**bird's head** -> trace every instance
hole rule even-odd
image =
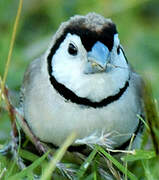
[[[105,19],[105,18],[95,13],[90,13],[85,16],[79,16],[77,15],[73,17],[68,21],[63,23],[58,30],[53,38],[53,41],[47,57],[49,75],[54,78],[60,83],[84,97],[88,96],[89,92],[85,94],[80,93],[80,87],[86,86],[86,84],[91,84],[91,80],[102,82],[103,76],[111,77],[114,72],[116,77],[119,76],[116,72],[120,72],[120,76],[128,76],[128,64],[125,56],[119,41],[118,35],[115,24],[109,19]]]

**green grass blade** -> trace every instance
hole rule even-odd
[[[138,117],[141,122],[142,120],[142,122],[148,131],[150,131],[150,128],[146,121],[139,115],[136,116]]]
[[[36,155],[31,152],[30,152],[26,150],[20,149],[19,152],[19,156],[23,158],[24,159],[28,160],[32,162],[36,161],[36,160],[40,157]]]
[[[149,162],[146,160],[142,160],[144,161],[140,161],[142,162],[142,166],[143,166],[145,172],[145,176],[147,180],[154,180],[157,178],[154,178],[150,168],[149,166]]]
[[[97,152],[97,148],[95,147],[94,149],[90,154],[83,164],[81,166],[78,172],[77,173],[78,178],[82,178],[89,166],[93,160]]]
[[[9,51],[7,60],[6,64],[3,78],[1,86],[0,99],[0,104],[1,102],[1,98],[4,90],[5,80],[6,82],[8,72],[11,59],[13,49],[16,36],[17,29],[21,13],[23,2],[23,0],[20,0],[19,3],[19,5],[16,17],[14,24],[13,31],[12,35],[11,40]]]
[[[151,151],[141,150],[135,150],[134,153],[134,155],[127,154],[129,155],[124,156],[121,158],[123,162],[124,161],[134,161],[138,160],[151,159],[155,157],[156,156],[155,151]]]
[[[100,152],[108,159],[123,173],[124,174],[128,173],[127,174],[127,175],[130,179],[131,180],[137,180],[136,176],[126,169],[125,168],[122,164],[118,162],[115,158],[108,153],[101,147],[97,145],[96,146],[97,148],[99,152]]]
[[[49,150],[48,152],[43,155],[43,156],[38,159],[33,163],[25,169],[23,170],[19,173],[15,174],[15,175],[8,178],[7,180],[10,180],[21,179],[26,176],[28,176],[26,175],[33,171],[33,168],[34,170],[37,166],[41,165],[41,164],[45,159],[48,155],[49,154]]]
[[[94,173],[93,173],[88,176],[83,179],[85,180],[95,180],[94,177]]]
[[[72,144],[75,139],[76,135],[75,133],[72,133],[66,140],[59,150],[56,152],[54,157],[45,169],[43,174],[42,175],[41,180],[46,180],[50,178],[52,174],[56,167],[56,164],[61,160],[65,153],[68,147]]]

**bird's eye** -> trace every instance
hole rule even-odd
[[[73,56],[77,55],[78,51],[77,47],[72,43],[70,43],[68,49],[69,54],[73,55]]]
[[[119,56],[120,52],[120,47],[121,49],[120,45],[118,45],[117,49],[117,53]]]

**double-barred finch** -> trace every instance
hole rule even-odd
[[[21,109],[27,123],[34,134],[42,141],[58,146],[62,144],[66,138],[72,131],[76,131],[77,137],[72,146],[88,143],[93,144],[97,143],[108,147],[121,149],[129,145],[132,134],[136,134],[134,143],[134,147],[138,147],[140,143],[140,139],[143,126],[137,115],[144,116],[142,92],[143,88],[143,84],[139,75],[132,70],[127,60],[121,45],[119,39],[115,24],[109,19],[107,19],[95,13],[90,13],[85,16],[81,16],[77,15],[73,17],[68,21],[61,24],[61,25],[53,37],[51,44],[45,54],[31,63],[25,74],[23,85],[21,91]]]

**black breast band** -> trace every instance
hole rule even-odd
[[[111,103],[119,99],[124,93],[127,89],[129,85],[129,80],[130,78],[126,81],[123,87],[119,89],[119,90],[116,94],[112,95],[109,96],[98,102],[92,102],[90,99],[81,97],[78,96],[64,85],[60,83],[56,80],[54,76],[50,76],[50,79],[51,83],[58,93],[65,98],[65,99],[77,104],[82,105],[89,107],[98,108],[106,106]]]

